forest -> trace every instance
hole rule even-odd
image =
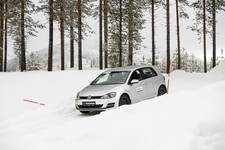
[[[147,22],[143,15],[147,12],[150,13],[151,19],[151,47],[151,57],[149,60],[144,55],[139,62],[142,65],[156,65],[164,74],[169,72],[170,61],[172,58],[172,70],[182,69],[188,72],[206,72],[217,65],[222,58],[217,58],[216,43],[217,38],[216,26],[218,22],[216,14],[221,11],[225,11],[225,2],[222,0],[194,0],[191,2],[187,0],[177,0],[173,1],[169,0],[39,0],[39,5],[37,5],[31,0],[0,0],[0,72],[7,72],[7,39],[10,37],[13,41],[13,50],[18,60],[18,70],[22,71],[39,70],[53,71],[53,63],[54,41],[53,37],[54,31],[54,23],[56,23],[60,32],[60,69],[65,71],[65,37],[70,38],[70,64],[69,68],[75,68],[74,64],[75,62],[74,57],[77,57],[78,70],[82,70],[83,66],[82,61],[83,57],[82,52],[82,42],[86,36],[94,33],[86,19],[91,17],[98,21],[99,31],[99,48],[98,65],[99,69],[125,66],[130,65],[136,65],[133,59],[134,54],[144,46],[142,42],[144,38],[140,31],[144,29],[144,24]],[[192,8],[195,13],[194,25],[187,27],[192,32],[196,32],[203,45],[202,53],[204,54],[203,63],[196,58],[194,54],[190,55],[185,48],[180,45],[180,19],[189,19],[189,15],[185,9]],[[29,38],[37,36],[38,30],[47,26],[32,18],[32,15],[42,11],[45,14],[49,29],[48,36],[48,50],[45,63],[40,63],[41,59],[34,53],[27,53],[26,46]],[[156,43],[155,36],[157,33],[155,23],[158,9],[164,9],[166,13],[165,20],[166,18],[166,56],[163,58],[159,58]],[[171,33],[170,21],[171,15],[171,3],[175,3],[176,21],[176,28],[177,46],[175,53],[171,53],[170,43]],[[213,55],[211,60],[206,60],[206,42],[212,41],[212,53]],[[79,55],[75,56],[74,48],[76,42]],[[206,35],[209,35],[212,40],[206,41]]]

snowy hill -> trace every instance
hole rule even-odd
[[[169,94],[159,97],[134,104],[103,112],[101,114],[81,115],[74,107],[74,101],[76,93],[92,81],[96,76],[102,72],[98,70],[84,70],[82,71],[74,70],[47,72],[28,72],[0,73],[0,149],[5,150],[63,150],[61,149],[70,150],[74,149],[85,150],[113,150],[117,149],[122,150],[213,150],[225,150],[225,92],[225,60],[207,74],[193,73],[188,73],[178,70],[171,73]],[[23,101],[23,99],[32,100],[46,105],[44,106]]]

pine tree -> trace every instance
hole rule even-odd
[[[70,7],[69,13],[70,19],[71,22],[69,22],[69,26],[70,38],[70,68],[73,68],[74,66],[74,39],[75,41],[74,28],[75,28],[74,25],[74,18],[76,18],[76,14],[77,15],[75,11],[73,10],[76,9],[76,3],[75,1],[72,1],[68,2],[68,3]]]
[[[216,24],[217,22],[216,17],[216,13],[219,11],[225,11],[225,5],[224,1],[216,0],[210,0],[212,1],[207,1],[207,10],[210,14],[211,16],[211,20],[208,24],[210,25],[212,32],[211,30],[212,43],[212,47],[213,45],[212,50],[213,57],[212,66],[213,68],[217,65],[216,60],[217,59],[216,54]]]
[[[102,43],[103,40],[102,35],[102,0],[99,0],[99,69],[102,70],[103,68],[103,59],[102,54],[103,52],[102,45],[103,41]]]
[[[170,59],[170,4],[169,0],[167,0],[166,6],[167,14],[167,18],[166,16],[167,20],[167,73],[169,73],[169,69]]]
[[[207,67],[206,52],[206,34],[209,33],[207,28],[206,27],[206,22],[208,17],[205,15],[207,15],[206,12],[206,0],[203,0],[202,2],[199,0],[197,0],[197,1],[191,4],[191,5],[195,10],[196,12],[196,16],[195,17],[196,23],[193,24],[195,25],[190,27],[192,31],[197,31],[198,35],[203,35],[203,45],[204,61],[204,70],[205,74],[207,71]],[[200,28],[197,26],[201,25],[201,23],[203,27],[201,28],[200,26]],[[197,39],[201,40],[201,36]]]
[[[27,65],[27,69],[28,71],[41,70],[45,69],[46,66],[45,65],[44,61],[42,61],[42,59],[39,55],[39,53],[35,52],[31,52],[28,56],[27,60],[27,64],[25,65]]]
[[[123,29],[122,31],[122,22],[124,22],[124,19],[122,13],[124,9],[123,5],[122,0],[118,0],[120,1],[108,1],[108,15],[109,23],[108,21],[109,28],[108,32],[109,38],[108,48],[109,52],[108,60],[110,67],[115,67],[122,66],[122,58],[123,54],[122,53],[124,52],[122,44],[123,43],[125,38],[124,31]],[[116,59],[118,61],[115,61],[115,57]]]
[[[24,7],[25,9],[24,4],[24,0],[21,0],[21,72],[24,71],[26,71],[26,62],[25,47],[25,34],[24,27],[25,29],[24,23],[25,19],[24,21]]]
[[[118,48],[118,52],[117,56],[119,59],[119,66],[128,65],[132,65],[133,63],[133,54],[135,51],[140,49],[143,38],[140,34],[140,30],[144,29],[143,24],[146,22],[143,18],[143,10],[145,9],[144,5],[146,3],[142,0],[138,1],[129,0],[121,1],[108,1],[109,23],[108,21],[109,28],[109,32],[108,30],[109,36],[109,51],[114,50],[115,46],[116,47]],[[128,59],[124,61],[123,62],[124,57],[123,55],[127,53],[129,55],[125,57]],[[110,45],[113,44],[115,45]]]
[[[181,69],[178,67],[178,63],[177,63],[179,58],[178,49],[176,49],[173,54],[172,60],[173,59],[171,66],[172,64],[172,67],[171,72],[172,70]]]
[[[21,71],[25,71],[26,69],[26,56],[25,58],[26,52],[26,43],[27,39],[31,36],[36,36],[37,31],[36,28],[43,28],[44,26],[37,21],[34,21],[31,15],[37,12],[37,8],[31,0],[8,0],[7,2],[8,12],[6,17],[7,17],[8,26],[7,27],[9,36],[12,36],[13,40],[17,39],[17,41],[13,43],[18,43],[18,36],[21,40],[20,41],[20,46],[16,46],[21,48],[20,49],[21,53],[20,51],[21,56],[20,60]]]
[[[6,3],[2,0],[0,2],[0,72],[4,71],[3,70],[3,39],[4,31],[3,33],[4,27],[4,3]]]
[[[35,70],[39,70],[38,65],[36,61],[36,58],[34,52],[31,52],[31,53],[28,58],[27,61],[27,70],[30,71]]]
[[[162,61],[162,63],[161,63],[159,68],[160,68],[161,73],[167,73],[167,69],[165,56]]]
[[[7,34],[8,36],[7,31],[7,23],[8,25],[7,21],[7,17],[5,17],[5,49],[4,53],[5,51],[4,60],[4,72],[8,71],[7,70]],[[7,5],[8,1],[9,0],[5,0],[5,16],[7,16],[8,12],[8,3]]]
[[[156,28],[155,30],[155,24],[156,12],[155,14],[156,10],[160,7],[158,6],[163,6],[164,4],[164,2],[160,0],[148,0],[147,7],[148,10],[148,4],[149,6],[149,12],[151,16],[151,20],[152,36],[152,51],[151,49],[152,55],[152,63],[150,64],[155,65],[156,65],[156,52],[157,54],[156,50],[155,37]]]
[[[194,54],[193,53],[190,57],[190,65],[191,63],[190,67],[190,71],[191,73],[196,72],[197,66],[197,62],[196,58]]]
[[[60,31],[61,35],[60,33],[61,37],[61,70],[65,70],[64,61],[65,63],[64,54],[65,56],[64,51],[65,51],[64,48],[64,14],[65,16],[64,10],[64,6],[63,2],[65,1],[61,0],[60,1]]]
[[[216,7],[215,9],[216,5],[215,7],[216,3],[215,5],[215,0],[212,0],[212,10],[213,8],[212,12],[213,24],[212,22],[213,33],[212,37],[213,35],[213,65],[211,66],[215,67],[216,65]]]
[[[178,1],[180,0],[176,0],[176,11],[177,25],[177,41],[178,55],[178,61],[177,59],[178,67],[176,68],[180,69],[180,32],[179,25],[180,27],[179,20],[179,15],[178,11],[179,13],[178,6]]]
[[[195,22],[194,26],[189,27],[192,31],[196,31],[200,37],[197,39],[201,40],[201,35],[203,35],[203,42],[204,60],[204,72],[207,72],[206,50],[206,34],[211,32],[213,44],[213,66],[215,65],[216,53],[216,12],[220,10],[223,10],[224,12],[225,5],[223,2],[211,0],[203,0],[203,2],[200,0],[196,0],[196,1],[191,4],[191,5],[195,10],[196,11],[195,18],[196,24]],[[210,31],[210,27],[211,29],[213,31]],[[203,28],[201,26],[202,24]],[[202,11],[203,9],[203,13]]]
[[[87,18],[87,16],[91,16],[91,10],[93,7],[93,0],[87,0],[83,1],[79,0],[75,1],[76,0],[42,0],[40,1],[43,5],[38,10],[43,11],[50,16],[49,26],[50,24],[50,31],[49,31],[52,38],[50,39],[49,40],[49,65],[51,69],[52,67],[52,63],[53,33],[53,19],[59,26],[59,30],[60,30],[62,34],[61,43],[65,43],[63,41],[63,37],[66,36],[70,38],[70,67],[73,68],[74,66],[74,42],[75,40],[78,44],[78,69],[82,71],[82,41],[83,37],[89,35],[86,33],[93,33],[93,32],[87,23],[81,20]],[[65,61],[63,57],[63,50],[64,44],[61,44],[62,48],[61,47],[62,51],[61,58],[62,56],[62,63]],[[50,5],[47,8],[46,5]],[[82,12],[81,14],[81,10],[82,8]],[[61,67],[63,66],[65,65],[61,65]],[[63,29],[62,27],[63,24]]]
[[[64,46],[65,48],[64,41],[64,26],[67,15],[65,11],[64,11],[66,7],[67,1],[65,0],[57,0],[55,1],[54,2],[54,7],[53,5],[54,11],[53,16],[55,21],[59,24],[60,37],[61,49],[61,70],[65,70],[65,61],[64,54],[65,56],[64,52],[65,50]]]
[[[52,71],[53,57],[53,0],[49,0],[49,9],[48,7],[49,11],[49,40],[48,55],[48,71]]]
[[[78,5],[77,3],[78,7],[78,69],[81,70],[82,70],[82,34],[81,29],[82,29],[81,14],[81,0],[78,0]]]
[[[105,57],[104,61],[105,59],[104,65],[105,63],[105,68],[108,68],[108,0],[104,0],[104,52],[105,54],[104,59]]]
[[[184,12],[183,6],[181,4],[188,6],[189,6],[188,1],[186,0],[176,0],[176,10],[177,26],[177,41],[178,55],[178,59],[177,61],[178,65],[178,69],[182,68],[180,66],[180,57],[181,59],[180,54],[180,31],[179,27],[180,29],[179,19],[181,18],[185,18],[185,19],[189,18],[188,14]],[[179,4],[180,1],[180,6]],[[180,11],[180,16],[179,14]]]
[[[155,12],[155,6],[154,8],[155,5],[154,0],[152,0],[152,6],[151,4],[152,8],[152,13],[151,11],[152,15],[152,65],[155,65],[155,15],[154,10]]]
[[[127,16],[129,17],[125,17],[125,21],[129,22],[127,23],[129,24],[125,23],[125,24],[128,31],[128,65],[132,65],[133,63],[133,55],[135,50],[139,50],[141,46],[141,43],[143,39],[139,31],[143,29],[144,28],[143,25],[145,22],[147,20],[143,19],[143,15],[144,17],[143,11],[146,10],[146,2],[143,0],[138,1],[130,0],[125,3],[125,16]]]
[[[146,62],[145,56],[143,56],[141,61],[140,62],[141,65],[146,65],[146,64],[145,60]]]
[[[92,32],[90,26],[83,20],[89,16],[93,16],[92,11],[91,11],[93,7],[93,0],[84,0],[86,1],[77,0],[77,2],[76,2],[73,0],[66,0],[67,2],[67,4],[71,4],[73,5],[68,5],[66,9],[69,11],[66,11],[67,16],[70,16],[70,15],[68,14],[72,12],[73,20],[70,20],[70,17],[67,17],[65,18],[66,26],[70,25],[71,26],[72,26],[75,31],[73,31],[73,35],[71,36],[77,43],[78,41],[78,69],[81,70],[82,70],[82,41],[84,37],[88,35],[88,33],[94,33]],[[72,33],[72,30],[71,32],[68,33]],[[69,2],[71,3],[68,3]],[[78,30],[75,30],[76,29]]]
[[[186,71],[187,72],[188,72],[189,66],[188,67],[189,61],[189,56],[185,48],[183,48],[183,50],[181,52],[181,61],[182,59],[181,64],[181,69]]]
[[[134,25],[134,16],[133,12],[134,8],[134,2],[133,0],[129,0],[128,15],[129,20],[128,27],[128,41],[129,39],[128,48],[128,56],[129,54],[128,61],[128,65],[132,65],[133,63],[133,41]]]

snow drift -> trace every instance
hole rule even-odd
[[[179,70],[171,73],[169,94],[159,97],[134,104],[103,112],[99,114],[81,115],[74,107],[74,101],[76,93],[92,81],[96,76],[102,72],[98,70],[87,70],[81,71],[73,70],[49,72],[0,73],[0,149],[9,150],[41,150],[59,150],[63,149],[70,150],[74,149],[85,150],[89,149],[96,150],[111,150],[120,149],[135,150],[139,149],[144,150],[223,150],[225,149],[225,74],[225,60],[207,74],[189,73]],[[23,99],[28,99],[37,101],[45,104],[45,106],[24,102]]]

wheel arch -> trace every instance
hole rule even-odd
[[[158,91],[161,87],[165,88],[166,92],[167,90],[167,89],[165,85],[163,84],[161,84],[158,89]]]
[[[126,95],[127,96],[129,100],[129,104],[131,104],[131,100],[129,94],[125,93],[123,93],[123,95],[122,93],[120,97],[123,97],[121,96]]]
[[[161,84],[158,89],[157,96],[159,96],[167,93],[167,89],[165,85],[163,84]],[[164,91],[162,94],[161,90],[163,87]]]

